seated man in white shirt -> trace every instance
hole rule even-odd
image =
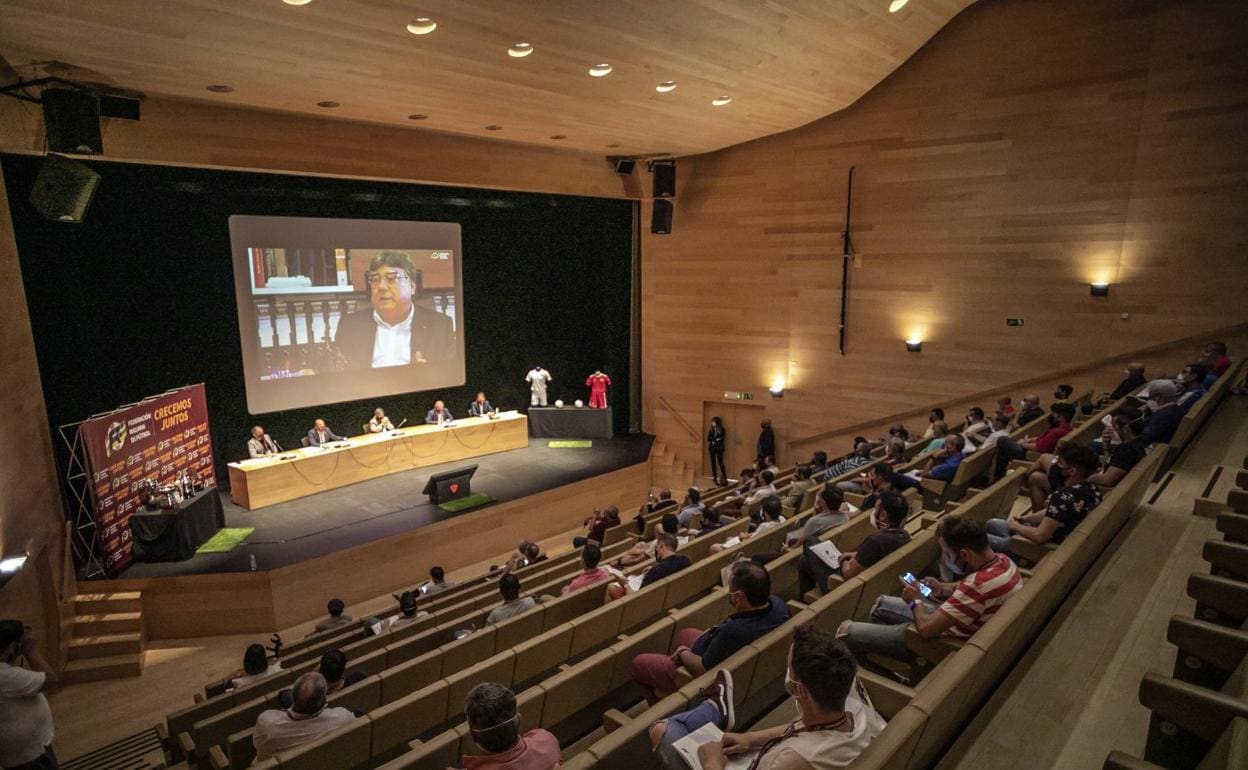
[[[774,474],[769,470],[765,470],[758,474],[756,485],[747,497],[736,496],[725,499],[715,506],[721,515],[733,518],[739,517],[746,507],[760,502],[768,497],[776,494],[776,489],[774,485]]]
[[[422,584],[419,588],[421,594],[427,596],[431,596],[456,587],[456,583],[446,580],[444,569],[440,566],[435,566],[430,569],[430,580]]]
[[[253,741],[257,762],[271,758],[279,753],[316,740],[326,733],[348,724],[355,718],[351,711],[340,707],[326,707],[328,685],[324,677],[318,672],[309,672],[302,675],[296,680],[292,689],[292,706],[287,710],[272,709],[264,711],[258,716],[253,734]]]
[[[391,632],[410,625],[430,615],[427,611],[418,611],[415,593],[411,591],[404,591],[399,598],[400,613],[389,618],[385,624],[385,630]]]
[[[394,426],[385,413],[383,409],[377,408],[374,413],[367,426],[370,433],[380,433],[386,431],[394,430]]]
[[[51,712],[44,694],[60,690],[60,681],[55,671],[39,653],[34,635],[20,620],[0,620],[0,766],[8,768],[43,767],[54,768],[58,765],[52,747],[54,729]],[[18,658],[24,658],[27,668],[17,666]]]
[[[997,412],[990,421],[991,431],[983,442],[981,448],[986,449],[995,446],[1000,439],[1004,437],[1009,437],[1010,433],[1010,429],[1011,417],[1001,412]]]

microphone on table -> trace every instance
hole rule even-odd
[[[392,433],[397,434],[403,426],[407,421],[406,416],[399,424],[399,425],[392,429]]]

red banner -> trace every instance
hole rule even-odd
[[[140,493],[144,482],[149,479],[160,485],[169,485],[185,471],[197,476],[204,485],[215,486],[215,474],[204,387],[200,384],[175,390],[85,421],[80,426],[79,439],[85,444],[98,537],[106,571],[116,575],[133,560],[129,516],[141,506]]]

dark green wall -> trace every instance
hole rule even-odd
[[[588,399],[583,378],[600,366],[614,378],[611,399],[617,433],[628,428],[628,364],[632,205],[631,201],[102,162],[90,163],[103,177],[84,224],[49,223],[27,201],[40,161],[36,156],[2,155],[2,162],[50,424],[54,428],[186,383],[205,382],[219,477],[224,481],[224,463],[243,455],[249,427],[259,420],[284,446],[294,446],[315,417],[322,416],[341,433],[355,433],[374,405],[417,421],[436,397],[462,412],[478,388],[486,391],[497,407],[527,406],[526,371],[538,361],[555,375],[550,399]],[[462,224],[467,386],[253,416],[247,413],[233,282],[228,216],[236,214],[448,221]]]

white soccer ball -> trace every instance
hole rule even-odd
[[[576,408],[581,408],[584,406],[584,402],[580,399],[577,399],[574,404]]]
[[[561,408],[564,406],[564,402],[560,399],[555,401],[555,405],[557,408]]]

